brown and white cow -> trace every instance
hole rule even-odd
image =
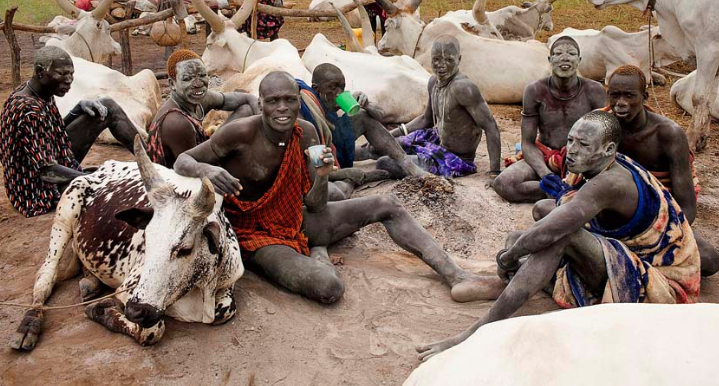
[[[231,290],[244,271],[236,236],[221,209],[222,197],[216,194],[209,180],[183,177],[162,166],[151,163],[138,138],[134,141],[137,163],[106,161],[95,173],[73,180],[59,202],[52,229],[47,257],[38,273],[33,292],[33,305],[37,308],[27,312],[18,330],[11,339],[10,346],[16,349],[32,350],[37,342],[43,315],[39,309],[50,296],[57,277],[60,261],[66,248],[71,241],[74,255],[70,258],[79,260],[87,271],[102,283],[119,291],[131,289],[89,306],[84,310],[88,316],[111,330],[129,335],[142,345],[154,344],[161,339],[165,328],[163,314],[182,321],[222,324],[234,316],[237,307]]]

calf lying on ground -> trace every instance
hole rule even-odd
[[[40,308],[49,297],[55,283],[61,258],[71,239],[74,263],[81,263],[92,276],[81,280],[80,284],[83,301],[98,294],[100,286],[91,284],[98,281],[123,293],[86,307],[86,315],[112,331],[127,334],[143,345],[155,344],[162,337],[165,327],[162,316],[166,314],[181,321],[223,324],[235,315],[236,307],[232,291],[234,284],[244,272],[237,239],[221,208],[222,197],[216,194],[209,180],[183,177],[164,167],[151,163],[138,138],[135,138],[135,151],[138,164],[113,161],[106,161],[95,173],[72,180],[59,202],[51,233],[48,254],[38,273],[33,292],[33,309],[28,311],[10,343],[14,349],[33,350],[40,333],[43,315]]]

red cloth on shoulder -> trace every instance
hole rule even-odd
[[[237,235],[241,250],[252,252],[269,245],[284,245],[292,248],[304,255],[309,256],[308,240],[301,231],[301,227],[303,220],[303,197],[310,191],[311,183],[304,155],[300,145],[303,129],[295,122],[292,137],[288,144],[275,181],[268,191],[258,201],[242,201],[233,196],[225,198],[223,205],[227,217]]]

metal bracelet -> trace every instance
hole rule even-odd
[[[518,261],[515,260],[513,265],[512,266],[508,266],[504,264],[501,260],[501,256],[506,252],[509,250],[507,248],[503,248],[497,253],[496,258],[496,262],[499,268],[505,271],[514,271],[518,269],[519,265]]]

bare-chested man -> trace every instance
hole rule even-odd
[[[648,95],[646,89],[646,81],[644,73],[636,66],[621,66],[610,76],[608,89],[609,107],[622,126],[623,138],[618,151],[632,158],[652,173],[661,182],[665,185],[679,205],[690,224],[694,222],[696,214],[696,200],[699,189],[693,167],[694,156],[690,151],[686,135],[679,125],[667,118],[648,110],[645,106]],[[702,274],[706,276],[716,273],[719,269],[719,252],[696,232],[694,235],[700,250]]]
[[[287,72],[272,72],[262,80],[259,90],[262,115],[236,120],[225,125],[206,142],[180,155],[174,165],[178,174],[195,177],[207,176],[225,199],[223,203],[226,214],[237,234],[240,245],[250,267],[257,270],[287,289],[324,303],[333,303],[343,296],[344,286],[327,256],[326,246],[348,236],[370,223],[381,222],[397,245],[415,254],[437,272],[452,288],[452,297],[458,301],[486,298],[499,295],[486,290],[502,283],[498,278],[481,278],[462,270],[391,195],[373,196],[328,203],[328,176],[333,169],[334,159],[330,148],[325,148],[321,160],[324,166],[315,167],[304,150],[320,143],[312,124],[297,118],[300,107],[299,86]]]
[[[521,127],[521,139],[522,155],[517,163],[505,162],[510,165],[493,183],[495,191],[503,198],[511,202],[533,202],[547,197],[539,187],[539,181],[548,174],[562,174],[567,134],[574,123],[583,115],[590,111],[606,106],[606,94],[602,85],[596,81],[577,76],[577,69],[581,59],[579,47],[575,40],[570,37],[561,37],[552,44],[549,59],[552,70],[552,76],[530,83],[524,91]]]
[[[208,91],[209,77],[205,67],[199,55],[192,51],[183,49],[176,51],[168,58],[167,69],[172,92],[170,97],[159,110],[152,123],[149,132],[148,154],[153,162],[172,168],[177,157],[183,152],[205,141],[208,137],[202,128],[202,121],[208,111],[215,109],[234,112],[228,117],[228,121],[257,114],[259,114],[256,97],[250,94],[238,92],[223,93]]]
[[[429,173],[446,177],[456,177],[476,173],[475,155],[484,130],[487,137],[487,148],[490,160],[490,174],[497,175],[500,169],[501,146],[499,129],[478,87],[459,71],[461,58],[459,42],[454,36],[441,36],[434,42],[431,53],[433,74],[428,83],[429,101],[425,113],[413,120],[403,128],[396,128],[392,133],[406,152],[414,155],[409,158]],[[396,164],[384,156],[378,160],[378,167],[397,175]]]
[[[61,191],[74,178],[84,174],[80,164],[101,132],[107,128],[128,150],[133,151],[133,140],[138,132],[121,107],[113,99],[82,100],[63,119],[55,103],[55,96],[62,97],[69,91],[75,75],[72,57],[61,48],[49,46],[39,49],[35,54],[34,73],[31,79],[12,93],[5,102],[0,120],[0,157],[4,171],[5,188],[10,202],[14,208],[28,218],[53,211],[60,197]]]
[[[509,279],[509,272],[516,272],[506,288],[487,313],[466,331],[447,340],[418,348],[420,358],[424,360],[465,340],[483,325],[508,318],[535,294],[550,285],[554,301],[565,308],[612,302],[693,303],[698,300],[700,280],[699,253],[689,224],[681,212],[681,208],[656,178],[634,161],[617,153],[622,127],[613,115],[601,111],[592,111],[575,123],[568,136],[566,161],[568,170],[583,176],[574,187],[565,186],[557,175],[549,175],[541,182],[550,195],[556,195],[557,200],[544,200],[535,205],[534,215],[538,220],[530,229],[509,238],[507,248],[497,255],[498,275]]]

